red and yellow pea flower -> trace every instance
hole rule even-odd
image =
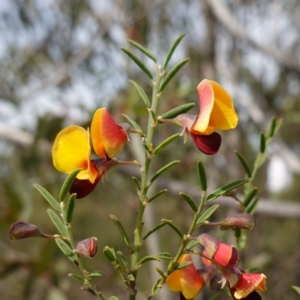
[[[169,289],[174,292],[179,292],[183,295],[185,299],[192,299],[197,296],[202,289],[204,285],[204,281],[200,274],[196,269],[193,263],[181,269],[177,270],[170,274],[166,281]],[[183,254],[178,261],[179,264],[186,262],[192,262],[191,256],[188,254]]]
[[[260,295],[255,291],[266,291],[266,276],[263,274],[248,274],[243,271],[237,267],[238,262],[239,258],[239,254],[236,248],[222,242],[218,239],[210,235],[205,233],[200,235],[197,239],[204,248],[205,258],[209,259],[217,268],[223,277],[221,281],[223,286],[227,283],[229,286],[232,295],[234,299],[260,299]]]
[[[232,98],[222,86],[214,81],[206,79],[200,82],[197,88],[199,100],[199,115],[184,114],[178,115],[173,121],[160,119],[161,122],[165,122],[167,123],[172,122],[184,127],[184,132],[188,132],[192,138],[197,148],[202,152],[208,155],[212,155],[218,152],[221,144],[221,135],[214,130],[227,130],[235,128],[238,122],[238,117],[234,108]]]
[[[129,140],[128,135],[130,128],[128,124],[117,124],[105,108],[99,108],[94,114],[91,126],[91,132],[77,125],[72,125],[65,128],[58,133],[53,145],[52,152],[53,164],[58,171],[68,174],[77,169],[82,169],[78,174],[70,190],[73,193],[77,193],[77,198],[83,198],[93,190],[100,179],[108,170],[116,165],[129,163],[131,162],[120,162],[114,158],[124,145]],[[99,159],[91,159],[91,146],[90,139],[96,154],[101,158]]]

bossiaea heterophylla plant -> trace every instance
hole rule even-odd
[[[140,268],[148,261],[165,259],[168,263],[166,270],[157,269],[159,278],[152,286],[148,299],[152,299],[166,282],[171,291],[180,293],[180,299],[193,299],[202,289],[204,285],[214,288],[226,290],[232,299],[259,299],[258,291],[266,291],[266,278],[264,274],[249,274],[238,267],[239,252],[246,244],[239,242],[245,230],[252,230],[254,223],[252,215],[259,199],[255,197],[257,190],[252,184],[255,174],[264,161],[266,146],[271,140],[281,124],[273,119],[267,134],[262,134],[260,150],[252,170],[241,154],[236,153],[246,173],[246,178],[228,184],[207,195],[207,185],[205,169],[201,161],[196,162],[201,191],[199,204],[191,196],[184,192],[179,193],[194,212],[188,231],[184,234],[172,221],[164,219],[155,227],[144,233],[144,212],[152,201],[165,193],[165,189],[154,193],[150,188],[158,177],[162,176],[168,169],[181,162],[179,160],[171,161],[157,170],[152,170],[152,163],[160,151],[183,135],[190,135],[198,150],[208,155],[217,154],[221,144],[221,136],[215,130],[228,130],[237,127],[238,119],[231,97],[221,85],[214,81],[206,79],[202,80],[197,87],[199,102],[199,115],[186,114],[195,104],[187,103],[158,116],[158,107],[165,88],[170,81],[190,59],[184,59],[168,71],[169,62],[174,52],[184,35],[177,38],[168,51],[163,65],[158,64],[155,56],[137,42],[128,42],[153,61],[156,67],[154,75],[138,57],[127,49],[122,49],[142,70],[149,78],[152,85],[151,101],[143,88],[136,82],[132,82],[144,103],[148,112],[148,124],[145,130],[127,115],[123,115],[129,124],[117,124],[106,108],[98,108],[94,114],[90,130],[76,125],[68,126],[59,132],[54,142],[52,150],[53,163],[57,170],[68,174],[57,200],[42,186],[34,185],[52,207],[47,213],[59,232],[53,235],[42,233],[36,225],[20,221],[11,226],[9,233],[12,240],[34,237],[54,238],[58,246],[69,259],[79,267],[79,274],[68,275],[80,282],[83,289],[89,290],[99,299],[106,299],[100,288],[93,283],[93,279],[104,275],[101,271],[95,270],[89,271],[85,269],[83,257],[93,258],[98,250],[97,237],[87,237],[75,244],[72,229],[73,215],[77,199],[83,198],[94,190],[99,181],[113,166],[134,164],[140,171],[140,178],[132,177],[137,191],[138,210],[134,229],[127,229],[115,215],[109,215],[118,229],[128,249],[128,256],[109,246],[104,247],[103,252],[125,283],[129,299],[135,299],[139,290],[137,279]],[[170,226],[182,241],[174,256],[165,251],[161,254],[151,253],[141,258],[141,250],[147,237],[166,225]],[[220,205],[210,205],[213,200],[225,194],[230,195],[240,204],[241,213],[230,216],[219,222],[207,221]],[[138,134],[144,147],[144,161],[120,161],[115,158],[129,140],[131,134]],[[237,240],[237,249],[206,233],[196,237],[191,236],[199,226],[216,226],[223,230],[233,229]],[[153,141],[158,127],[164,124],[172,123],[183,127],[183,134],[175,134],[155,146]],[[202,257],[204,267],[198,270],[193,266],[191,253]],[[243,200],[237,197],[233,190],[245,184],[245,196]],[[99,158],[91,159],[92,144],[95,153]],[[201,246],[201,251],[193,249],[196,245]],[[133,237],[126,233],[134,231]],[[117,299],[114,295],[108,299]]]

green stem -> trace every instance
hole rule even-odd
[[[134,231],[133,253],[131,257],[131,274],[134,276],[135,280],[130,283],[129,299],[132,300],[136,299],[136,280],[138,268],[138,264],[140,256],[140,250],[143,244],[143,220],[145,209],[147,205],[148,194],[149,185],[148,181],[149,176],[149,172],[152,159],[152,154],[146,151],[145,150],[145,155],[144,164],[141,170],[141,187],[139,193],[139,203],[137,216],[136,223],[136,227]],[[148,149],[152,150],[152,141],[155,130],[157,123],[156,117],[158,102],[160,96],[159,91],[159,87],[161,79],[161,66],[157,64],[156,71],[156,77],[153,83],[153,87],[151,107],[149,113],[147,132],[145,142]]]
[[[192,234],[197,227],[197,221],[201,215],[201,214],[206,202],[206,191],[202,191],[201,196],[200,204],[199,205],[197,211],[194,216],[193,220],[188,231],[188,232],[184,237],[182,241],[179,249],[173,260],[170,263],[167,269],[166,276],[162,277],[161,278],[159,283],[156,287],[161,288],[165,283],[168,275],[170,275],[175,269],[178,261],[188,243],[190,235]],[[148,300],[153,298],[153,295],[151,295],[147,298]]]
[[[87,278],[87,273],[80,255],[76,253],[74,253],[76,257],[77,263],[78,261],[78,266],[82,275],[85,279],[85,283],[86,281],[88,283],[88,287],[91,289],[98,299],[105,300],[105,299],[101,293],[101,292],[98,291],[97,287],[92,284],[89,278]],[[76,249],[76,247],[73,234],[72,231],[72,225],[67,223],[66,218],[66,208],[64,202],[61,202],[62,219],[63,219],[64,224],[68,224],[66,226],[67,227],[68,239],[71,249]]]

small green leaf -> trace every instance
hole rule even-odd
[[[243,202],[243,206],[246,207],[247,207],[255,196],[258,190],[258,188],[256,187],[252,188],[245,196]]]
[[[198,240],[194,240],[190,241],[186,247],[186,249],[191,249],[197,245],[199,244]]]
[[[158,153],[174,141],[180,137],[180,133],[176,133],[178,134],[175,134],[171,136],[162,142],[154,149],[153,154],[157,154]]]
[[[123,251],[117,251],[117,254],[120,258],[126,270],[129,270],[129,264],[126,259],[123,253],[121,252]]]
[[[152,202],[154,200],[164,193],[168,191],[167,189],[164,189],[160,191],[150,198],[148,199],[148,203]]]
[[[69,246],[61,239],[57,238],[56,240],[55,238],[55,243],[56,242],[58,246],[61,250],[70,260],[74,262],[75,260],[76,262],[76,257],[75,255]]]
[[[47,201],[56,211],[61,212],[61,208],[58,202],[46,189],[41,186],[37,184],[34,184],[34,186]]]
[[[266,138],[270,139],[274,137],[274,136],[278,131],[282,124],[282,119],[280,119],[272,118],[272,119],[266,133]]]
[[[163,252],[159,253],[157,257],[161,259],[167,260],[171,260],[174,258],[169,254],[171,253],[166,252]]]
[[[178,45],[181,41],[185,35],[186,34],[181,34],[181,35],[177,37],[169,49],[166,55],[166,56],[163,66],[163,68],[165,71],[171,58],[174,52]]]
[[[140,190],[140,183],[136,177],[134,176],[133,175],[132,180],[137,189]]]
[[[68,236],[68,234],[67,229],[65,225],[62,221],[52,209],[47,209],[47,212],[51,220],[58,230],[63,236]]]
[[[200,186],[202,191],[206,191],[207,189],[207,182],[206,173],[203,163],[200,161],[198,161],[197,164],[197,172],[200,183]]]
[[[74,194],[71,194],[69,198],[67,203],[66,214],[66,219],[67,223],[71,223],[73,218],[73,216],[75,205],[76,197],[76,193],[72,193]]]
[[[136,47],[138,49],[147,56],[155,62],[157,62],[157,60],[155,56],[147,49],[140,44],[132,40],[127,40],[128,42],[129,43]]]
[[[91,272],[87,275],[87,277],[88,279],[96,277],[105,277],[104,273],[100,271],[95,270]]]
[[[169,220],[164,219],[160,220],[164,223],[165,223],[171,227],[182,239],[184,235],[183,234],[178,227],[174,224],[172,220]]]
[[[108,246],[105,246],[103,250],[104,255],[112,262],[116,262],[117,259],[116,254],[114,249]]]
[[[236,188],[249,182],[249,180],[245,179],[243,180],[239,180],[226,185],[216,190],[207,197],[207,202],[208,202],[212,201],[221,196]]]
[[[154,269],[162,276],[160,277],[166,278],[166,274],[159,268],[157,267]]]
[[[81,170],[82,169],[77,169],[68,175],[65,180],[60,191],[59,198],[60,201],[64,201],[65,198],[68,193],[73,182],[76,177]]]
[[[205,221],[218,209],[220,205],[214,204],[216,205],[214,205],[209,208],[201,215],[197,221],[197,224],[199,224]]]
[[[143,71],[147,74],[150,79],[154,78],[153,77],[152,73],[150,71],[140,59],[136,57],[133,53],[128,50],[124,48],[121,48],[121,50],[131,58]]]
[[[146,256],[142,258],[138,264],[141,265],[145,263],[146,262],[156,260],[156,261],[160,261],[161,260],[157,257],[153,256]]]
[[[192,264],[192,262],[190,261],[186,261],[188,262],[184,262],[178,265],[176,269],[177,270],[183,269],[184,268]]]
[[[143,130],[141,128],[132,118],[125,114],[122,114],[123,117],[132,125],[134,129],[138,131],[142,134],[143,134]]]
[[[130,80],[130,81],[134,86],[138,92],[145,104],[147,108],[151,107],[151,104],[148,97],[147,96],[147,95],[142,87],[138,84],[132,80]]]
[[[167,85],[170,81],[178,72],[184,65],[190,61],[190,59],[188,58],[183,60],[173,67],[166,76],[164,80],[162,82],[160,86],[159,92],[162,92]]]
[[[266,149],[266,138],[263,132],[262,134],[261,132],[260,137],[260,153],[265,153]]]
[[[292,289],[299,295],[300,295],[300,287],[298,286],[291,286]]]
[[[252,174],[252,173],[249,166],[248,165],[244,157],[239,152],[235,151],[235,153],[237,156],[243,167],[245,172],[246,172],[248,178],[251,178]]]
[[[161,288],[160,281],[161,279],[159,278],[154,284],[151,289],[151,296],[155,296],[160,290]]]
[[[263,153],[259,152],[256,158],[254,163],[254,167],[255,169],[259,169],[264,163],[267,157],[267,153],[265,152]]]
[[[173,161],[166,165],[155,173],[153,177],[150,179],[150,183],[153,183],[155,180],[156,179],[162,174],[170,168],[175,165],[181,162],[178,160],[174,160],[176,161]]]
[[[160,224],[156,226],[147,232],[143,238],[143,240],[146,240],[148,236],[152,235],[151,234],[159,229],[164,226],[168,224],[164,223],[160,223]]]
[[[127,276],[126,277],[128,280],[133,282],[134,280],[135,282],[135,276],[134,278],[133,274],[130,274]]]
[[[245,212],[251,214],[253,214],[255,212],[257,205],[259,201],[259,199],[257,196],[252,202],[252,204],[246,208]]]
[[[71,273],[70,274],[69,272],[68,277],[70,277],[78,281],[82,284],[86,283],[85,282],[85,279],[81,276],[77,274]]]
[[[109,217],[111,218],[118,229],[123,238],[125,243],[128,248],[132,249],[132,247],[128,236],[123,226],[120,221],[119,221],[115,215],[110,214]]]
[[[110,300],[120,300],[115,296],[111,296],[107,299]]]
[[[179,195],[183,197],[186,201],[190,207],[191,207],[194,212],[197,212],[198,208],[198,207],[195,201],[191,196],[186,193],[182,192],[180,192]]]
[[[174,108],[163,114],[160,118],[165,119],[172,119],[177,117],[178,115],[183,114],[187,112],[196,105],[194,104],[196,103],[187,103]],[[159,122],[159,117],[158,120]]]

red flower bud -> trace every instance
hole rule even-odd
[[[10,227],[9,234],[11,240],[25,239],[26,238],[35,237],[54,238],[54,236],[41,233],[39,229],[36,225],[21,221],[17,221],[19,222],[16,222]]]
[[[87,239],[80,241],[77,245],[76,252],[85,256],[91,258],[95,256],[97,252],[97,245],[96,243],[97,239],[95,238],[87,238]]]
[[[241,214],[237,214],[226,217],[221,223],[221,229],[224,230],[232,228],[238,228],[242,229],[251,230],[254,226],[254,219],[252,215],[247,213],[243,213]]]

